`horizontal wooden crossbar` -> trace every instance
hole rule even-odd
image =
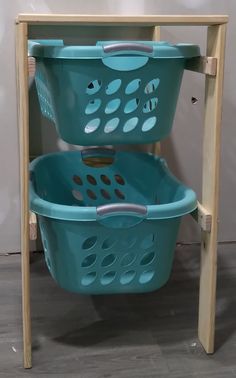
[[[205,26],[223,24],[228,22],[228,16],[224,15],[145,15],[131,16],[109,15],[87,15],[65,14],[19,14],[16,20],[16,23],[26,22],[30,25],[63,24],[76,24],[108,26],[109,25],[115,26],[119,25],[151,26],[171,25],[182,26]]]
[[[29,56],[28,59],[28,74],[29,78],[33,78],[35,76],[36,70],[36,61],[34,57]]]
[[[29,226],[30,240],[36,240],[37,238],[37,219],[36,214],[31,211],[30,210],[29,217]]]
[[[185,69],[212,76],[216,76],[217,72],[217,58],[204,56],[200,56],[202,57],[191,58],[193,59],[188,59],[186,62]]]
[[[211,230],[212,220],[212,216],[209,211],[205,208],[204,208],[202,204],[198,202],[198,206],[196,210],[190,214],[192,215],[192,216],[196,221],[199,225],[203,231],[210,232]]]

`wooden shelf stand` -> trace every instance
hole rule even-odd
[[[217,240],[218,218],[220,148],[221,142],[221,117],[223,82],[225,39],[228,17],[224,15],[154,15],[132,16],[100,15],[92,16],[88,15],[44,14],[20,14],[16,21],[16,53],[19,133],[20,153],[21,197],[21,245],[22,287],[23,336],[24,354],[24,368],[32,368],[31,333],[30,287],[29,238],[35,238],[36,218],[29,211],[29,191],[28,187],[29,177],[29,115],[28,92],[28,68],[27,45],[29,27],[34,25],[41,26],[56,26],[60,25],[73,26],[85,26],[91,28],[102,28],[107,27],[116,29],[123,28],[147,28],[150,34],[150,39],[159,40],[160,26],[207,26],[207,45],[206,56],[193,60],[188,64],[187,69],[205,74],[205,111],[203,141],[202,174],[202,198],[197,211],[193,215],[201,227],[201,255],[200,278],[198,337],[207,354],[214,352],[216,290],[217,266]],[[156,154],[160,148],[156,143],[152,148]]]

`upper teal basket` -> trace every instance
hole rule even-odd
[[[136,41],[121,41],[97,42],[96,46],[64,46],[62,40],[35,40],[29,42],[29,55],[36,57],[36,84],[41,110],[44,116],[53,121],[60,137],[68,143],[84,145],[127,144],[149,143],[164,139],[171,130],[184,69],[186,60],[200,55],[199,46],[188,44],[180,44],[172,45],[166,42]]]

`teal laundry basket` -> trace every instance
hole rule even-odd
[[[42,114],[53,121],[60,137],[68,143],[82,145],[132,144],[149,143],[163,139],[169,134],[171,129],[186,60],[200,55],[199,47],[195,45],[185,44],[172,45],[166,42],[130,41],[123,41],[97,42],[97,46],[63,46],[63,41],[40,40],[42,41],[29,41],[29,55],[36,57],[36,85]]]
[[[149,154],[121,152],[99,148],[82,151],[61,152],[44,155],[34,160],[30,166],[30,208],[38,217],[47,266],[52,276],[61,287],[70,291],[89,294],[128,293],[141,293],[156,290],[166,283],[170,275],[179,225],[182,216],[193,211],[197,205],[195,192],[182,184],[168,171],[165,160]]]

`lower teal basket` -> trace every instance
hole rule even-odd
[[[52,153],[35,159],[30,165],[30,209],[37,213],[44,249],[46,262],[51,275],[61,287],[70,291],[89,294],[128,293],[155,291],[166,283],[171,271],[177,235],[182,215],[192,212],[197,206],[196,196],[193,191],[182,184],[170,173],[164,160],[148,154],[119,152],[101,149],[89,149],[81,153],[80,151]]]

